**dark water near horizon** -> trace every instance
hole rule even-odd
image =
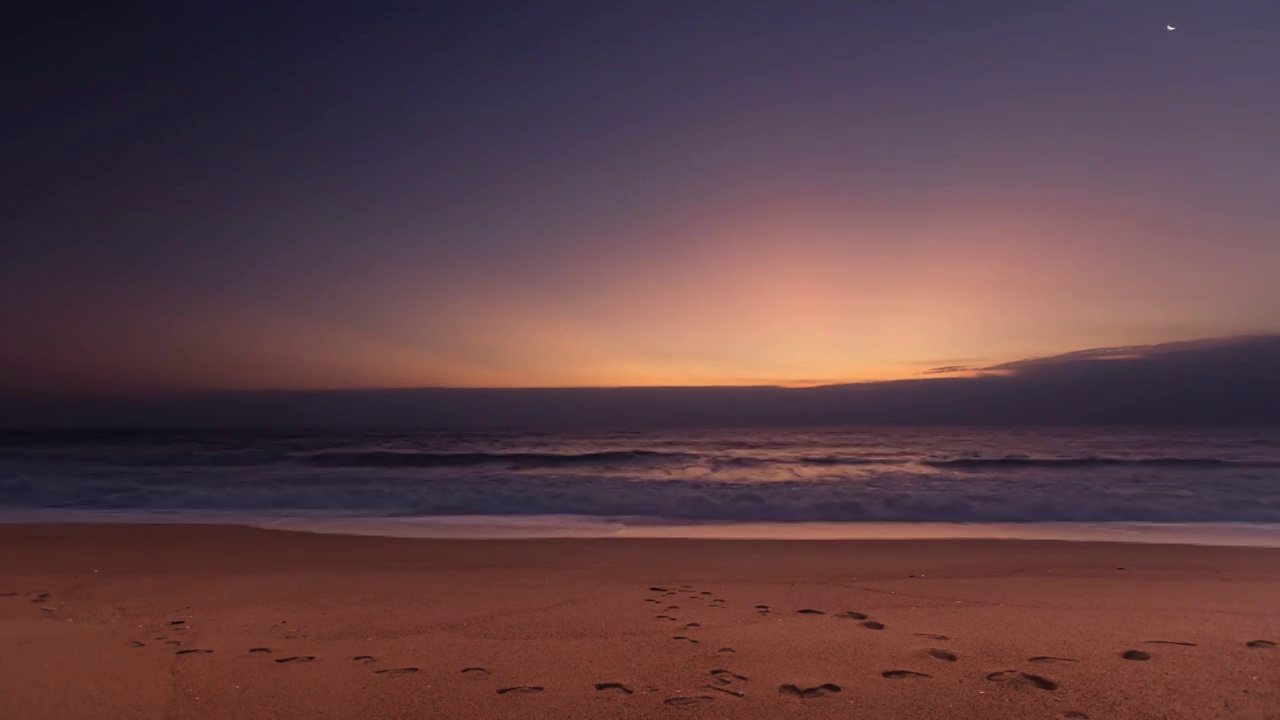
[[[829,428],[821,429],[628,431],[581,433],[336,432],[48,432],[0,434],[0,509],[158,511],[361,517],[580,515],[598,517],[639,517],[698,522],[1280,522],[1280,429],[986,428]]]

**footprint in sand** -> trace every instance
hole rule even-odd
[[[663,609],[666,611],[671,611],[680,609],[680,606],[676,605],[670,605]]]
[[[316,656],[289,656],[291,657],[279,658],[274,660],[275,663],[304,663],[314,661]]]
[[[176,655],[199,654],[209,654],[213,652],[212,650],[208,649],[193,649],[187,649],[179,650],[175,653]]]
[[[176,640],[165,640],[165,644],[172,646],[180,646],[182,643],[182,641]]]
[[[1134,661],[1145,661],[1151,659],[1151,654],[1140,650],[1128,650],[1120,655],[1124,659]]]
[[[684,629],[693,629],[700,628],[702,624],[695,622],[685,624]]]
[[[50,593],[41,593],[31,600],[32,603],[43,603],[47,601],[50,596]]]
[[[138,641],[130,641],[128,644],[129,647],[138,648],[145,647],[145,643]]]
[[[797,614],[812,615],[822,615],[826,613],[820,610],[809,608],[797,610]]]
[[[933,677],[927,674],[908,670],[893,670],[880,673],[882,677],[888,679],[929,679]]]
[[[175,627],[185,625],[185,621],[181,620],[175,620],[173,621],[169,621],[167,625]]]
[[[659,604],[662,602],[658,600],[653,598],[646,598],[644,601],[647,603]]]
[[[679,641],[686,641],[692,644],[696,644],[699,642],[695,639],[689,638],[685,636],[673,636],[672,639]]]
[[[352,660],[353,662],[365,664],[371,663],[375,663],[377,659],[373,656],[367,655],[359,655],[353,657]]]
[[[271,649],[266,647],[256,647],[248,649],[248,654],[271,654]]]
[[[770,606],[763,604],[757,604],[754,609],[762,614],[771,612]]]
[[[869,619],[869,615],[854,611],[846,611],[846,612],[838,614],[837,617],[848,619],[858,620],[860,621]]]
[[[665,705],[677,707],[691,707],[711,702],[715,699],[710,696],[677,696],[662,700]]]
[[[821,697],[826,695],[839,693],[843,690],[840,686],[830,683],[825,683],[814,687],[803,688],[793,684],[784,684],[779,687],[779,693],[805,699]]]
[[[491,672],[484,668],[480,667],[467,667],[469,668],[464,668],[460,671],[462,674],[477,677],[486,677],[492,674]]]
[[[747,682],[749,678],[726,669],[712,669],[709,673],[718,684],[725,685],[730,685],[736,682]]]
[[[607,682],[603,683],[596,683],[594,686],[596,690],[601,692],[615,690],[625,695],[630,695],[635,694],[633,690],[623,684],[614,682]]]
[[[951,639],[948,636],[940,634],[930,633],[913,633],[913,635],[929,639],[941,641],[946,641]]]
[[[1276,647],[1276,643],[1268,640],[1254,640],[1246,643],[1247,647],[1255,649],[1270,649]]]
[[[543,692],[544,688],[540,686],[516,686],[514,687],[501,688],[496,690],[497,694],[502,695],[512,694],[516,695],[535,694]]]
[[[389,668],[374,670],[375,674],[410,674],[419,672],[419,668],[415,667],[402,667],[398,668]]]
[[[655,592],[668,592],[668,588],[658,587],[650,587],[648,591]]]
[[[885,625],[879,622],[871,620],[867,620],[869,621],[862,622],[861,625],[866,628],[874,630],[881,630],[885,629]]]
[[[1002,670],[985,675],[988,681],[1013,685],[1023,685],[1054,692],[1060,686],[1057,682],[1044,677],[1014,670]]]
[[[716,651],[720,654],[733,654],[737,652],[734,649],[730,647],[723,647]]]
[[[713,595],[713,593],[709,591],[703,591],[699,593],[699,594],[703,596],[709,596]]]
[[[1078,661],[1074,659],[1052,656],[1036,656],[1028,659],[1029,662],[1039,664],[1062,663],[1073,663]]]
[[[958,656],[951,652],[937,648],[928,648],[926,651],[927,654],[936,659],[948,662],[955,662],[958,660]]]
[[[671,616],[665,615],[659,615],[654,618],[660,620],[677,621],[677,618]]]
[[[1146,644],[1152,644],[1169,645],[1191,647],[1197,647],[1196,643],[1180,641],[1164,640],[1148,640],[1143,642]]]
[[[704,688],[730,695],[739,698],[745,698],[747,693],[730,688],[713,685],[705,685]]]

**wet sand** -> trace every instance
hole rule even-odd
[[[80,526],[0,526],[0,718],[550,718],[631,717],[1084,718],[1276,718],[1280,711],[1280,550],[1044,541],[431,540],[319,535],[233,527],[88,525]]]

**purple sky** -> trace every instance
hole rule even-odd
[[[214,389],[822,383],[912,377],[938,366],[981,366],[1099,346],[1132,345],[1280,330],[1280,5],[1273,0],[829,1],[574,2],[135,4],[134,9],[30,10],[6,51],[0,199],[1,391],[143,392]]]

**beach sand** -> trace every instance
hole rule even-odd
[[[1028,541],[431,540],[338,536],[213,526],[0,526],[0,718],[582,718],[605,717],[772,718],[1280,718],[1280,632],[1280,550]]]

